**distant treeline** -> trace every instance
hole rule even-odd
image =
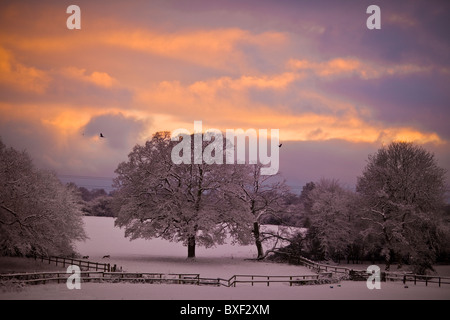
[[[95,189],[89,190],[84,187],[79,187],[73,183],[69,183],[78,190],[79,195],[81,199],[81,209],[85,216],[94,216],[115,217],[111,205],[113,197],[113,192],[108,193],[103,189]]]

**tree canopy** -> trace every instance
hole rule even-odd
[[[68,255],[74,252],[73,241],[84,240],[86,236],[83,227],[82,215],[75,189],[62,185],[53,172],[37,169],[33,164],[32,160],[26,152],[20,152],[12,148],[7,148],[0,139],[0,252],[4,255],[18,255],[37,254]]]
[[[160,237],[167,240],[183,242],[188,248],[188,257],[195,257],[195,245],[202,245],[207,247],[222,243],[228,235],[235,241],[248,244],[254,238],[259,257],[263,257],[262,240],[259,228],[262,217],[280,212],[282,207],[282,183],[267,184],[260,173],[261,166],[246,164],[220,164],[191,161],[173,163],[172,156],[174,144],[168,132],[158,132],[142,146],[136,145],[128,157],[128,161],[120,164],[115,172],[119,175],[114,183],[117,189],[114,195],[114,206],[117,218],[115,224],[120,227],[125,227],[125,232],[131,239]],[[203,150],[208,146],[203,144]],[[226,157],[226,151],[221,156]]]
[[[207,247],[217,243],[221,243],[225,238],[225,229],[219,218],[223,213],[221,209],[220,198],[213,196],[217,190],[231,175],[227,172],[231,166],[208,164],[203,163],[197,164],[174,164],[171,159],[171,154],[174,144],[171,140],[169,132],[158,132],[143,146],[137,145],[129,155],[128,161],[120,164],[115,172],[119,175],[115,181],[117,189],[114,203],[117,213],[116,226],[125,227],[126,235],[133,239],[141,237],[146,238],[158,237],[173,241],[180,241],[188,246],[188,257],[195,257],[195,247],[199,244]]]
[[[393,260],[410,260],[419,265],[427,267],[433,259],[443,231],[440,225],[441,214],[444,207],[445,181],[445,170],[439,167],[432,153],[417,145],[406,142],[394,142],[380,149],[373,155],[369,156],[368,163],[362,174],[357,180],[357,191],[362,196],[363,204],[362,218],[367,224],[363,232],[367,236],[376,236],[382,247],[382,253],[385,258],[387,270]]]

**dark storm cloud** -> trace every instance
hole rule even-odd
[[[82,130],[85,135],[90,136],[99,136],[101,132],[105,136],[104,140],[107,145],[114,149],[124,150],[127,153],[126,147],[130,148],[137,142],[142,131],[146,129],[149,124],[148,121],[144,121],[129,117],[125,117],[122,113],[117,114],[107,114],[94,117],[89,121]]]

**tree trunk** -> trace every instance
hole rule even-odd
[[[189,236],[188,241],[188,258],[195,258],[195,251],[196,241],[195,236]]]
[[[385,272],[390,271],[390,268],[392,260],[392,251],[393,250],[389,249],[387,254],[385,254]]]
[[[257,259],[262,259],[264,256],[264,251],[260,237],[260,227],[258,222],[254,222],[253,229],[253,234],[255,238],[255,244],[257,248]]]

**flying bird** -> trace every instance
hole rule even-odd
[[[281,145],[283,144],[279,144],[279,147],[283,146]]]
[[[100,138],[105,138],[105,135],[104,137],[102,133],[100,133]]]

